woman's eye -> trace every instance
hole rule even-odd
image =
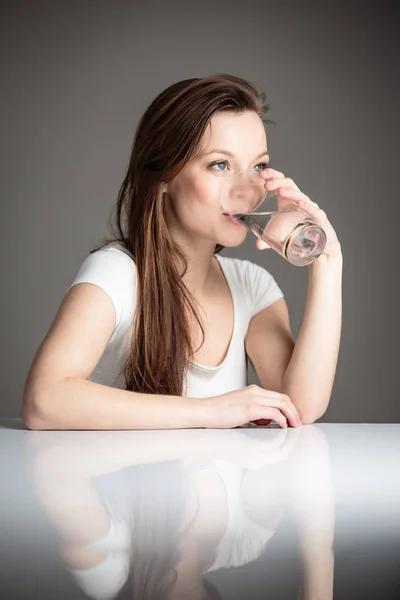
[[[214,170],[220,171],[226,171],[228,167],[228,165],[227,161],[216,161],[210,165],[210,168]],[[269,164],[264,162],[254,166],[253,169],[257,171],[262,171],[268,168]],[[225,167],[227,168],[222,168]]]
[[[260,163],[254,167],[255,170],[262,171],[268,168],[268,163]],[[257,168],[257,167],[262,167],[258,169]]]
[[[216,166],[222,165],[226,167],[227,166],[227,162],[225,161],[216,161],[210,165],[210,168],[212,168]],[[218,168],[213,170],[222,171],[226,169],[224,169],[223,169]]]

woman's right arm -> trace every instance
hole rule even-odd
[[[71,288],[66,295],[47,334],[38,350],[27,377],[23,394],[22,417],[24,423],[29,429],[84,430],[177,429],[198,427],[231,428],[254,419],[271,418],[292,424],[297,423],[293,405],[284,394],[266,391],[254,386],[212,398],[196,398],[147,394],[128,391],[92,382],[88,379],[101,357],[114,330],[116,319],[114,306],[108,295],[98,286],[88,283],[79,283]]]
[[[170,396],[152,395],[132,392],[92,382],[87,380],[100,359],[115,327],[116,318],[113,304],[108,296],[101,288],[89,283],[81,283],[72,287],[64,298],[48,333],[39,348],[25,382],[22,411],[23,423],[30,429],[85,429],[108,430],[139,429],[160,429],[201,427],[204,408],[198,399]]]

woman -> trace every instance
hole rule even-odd
[[[341,323],[342,252],[337,237],[324,212],[280,172],[269,168],[265,129],[268,106],[263,95],[249,82],[228,74],[182,81],[169,87],[152,102],[139,123],[125,180],[122,184],[116,206],[117,234],[91,253],[83,263],[35,357],[25,385],[22,414],[25,425],[32,429],[162,429],[196,427],[230,428],[261,419],[274,420],[282,427],[311,423],[326,412],[336,369]],[[220,202],[222,170],[256,167],[269,190],[278,189],[292,199],[324,229],[329,239],[323,254],[309,268],[309,289],[303,325],[296,343],[292,337],[287,306],[280,288],[268,271],[248,261],[218,256],[221,248],[241,245],[248,232],[223,215]],[[262,386],[247,386],[247,358],[253,364]]]

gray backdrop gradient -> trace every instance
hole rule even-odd
[[[152,99],[170,83],[186,78],[226,72],[248,78],[266,91],[276,125],[267,131],[272,166],[294,179],[298,186],[326,211],[340,238],[344,255],[343,296],[343,330],[337,374],[330,405],[322,420],[334,422],[399,422],[400,414],[398,387],[399,292],[398,275],[399,171],[397,167],[399,132],[398,37],[395,2],[268,2],[164,2],[95,1],[67,2],[16,1],[2,3],[1,45],[2,117],[1,199],[2,317],[2,359],[0,416],[19,416],[24,381],[36,351],[51,324],[61,300],[87,253],[107,231],[107,222],[126,168],[136,123]],[[224,251],[225,255],[242,257],[266,266],[283,289],[290,310],[293,335],[298,336],[305,305],[309,270],[289,265],[273,251],[257,252],[251,233],[242,246]]]

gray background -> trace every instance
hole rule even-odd
[[[107,222],[126,168],[136,123],[152,99],[171,82],[226,71],[249,79],[266,90],[271,107],[270,117],[278,123],[267,132],[272,166],[283,172],[326,211],[340,238],[344,255],[343,332],[336,379],[329,409],[321,420],[329,422],[400,422],[396,366],[398,351],[398,236],[400,188],[395,167],[399,141],[398,37],[395,2],[285,2],[281,1],[136,3],[131,1],[25,2],[15,1],[2,3],[1,44],[2,119],[1,194],[1,254],[2,276],[1,311],[2,345],[0,415],[19,416],[24,381],[36,351],[84,257],[107,231]],[[293,334],[298,334],[304,312],[308,279],[307,268],[294,268],[272,251],[257,252],[251,233],[243,245],[224,254],[249,259],[266,267],[278,281],[289,305]]]

